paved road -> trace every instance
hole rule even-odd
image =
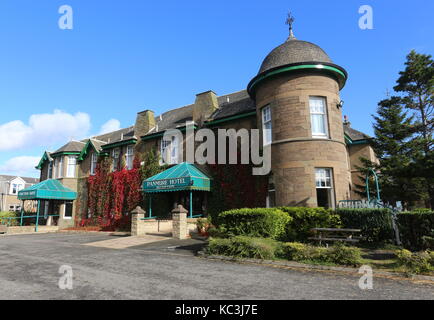
[[[253,265],[244,265],[233,263],[207,260],[193,256],[188,250],[166,249],[176,243],[171,240],[119,250],[87,246],[81,244],[109,239],[114,236],[96,234],[57,234],[0,236],[0,299],[406,299],[434,299],[434,285],[375,278],[373,290],[362,291],[358,287],[358,278],[354,276],[320,272],[290,270]],[[61,290],[58,286],[60,265],[70,265],[73,270],[73,290]],[[194,240],[186,243],[194,246]]]

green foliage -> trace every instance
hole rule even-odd
[[[331,209],[317,208],[293,207],[280,207],[277,208],[287,213],[293,219],[287,224],[286,231],[286,241],[307,241],[311,234],[311,228],[339,228],[341,225],[341,221],[340,216],[334,213]]]
[[[418,210],[409,212],[404,212],[397,215],[398,221],[398,227],[404,247],[413,250],[434,249],[434,211]]]
[[[207,251],[210,254],[225,255],[243,258],[270,259],[275,258],[275,252],[280,243],[271,239],[258,238],[243,236],[236,236],[231,238],[215,239],[210,239]]]
[[[382,198],[384,202],[393,203],[397,201],[403,201],[404,207],[409,208],[414,201],[420,200],[425,201],[426,206],[434,209],[434,124],[432,120],[434,116],[434,61],[430,55],[419,54],[412,50],[405,61],[405,70],[400,72],[394,89],[397,94],[380,102],[374,121],[375,138],[372,143],[379,160],[379,165],[365,161],[364,165],[365,169],[369,166],[380,172],[380,183],[382,187]],[[363,193],[364,182],[362,181],[359,192]]]
[[[430,271],[434,266],[432,263],[433,256],[427,252],[418,252],[412,253],[411,251],[404,249],[400,250],[395,251],[399,264],[406,268],[407,272],[417,274]]]
[[[141,156],[139,156],[141,161],[144,163],[140,167],[140,173],[142,181],[155,175],[167,169],[168,166],[166,165],[161,166],[159,162],[159,156],[154,147],[148,152],[147,152]]]
[[[345,265],[357,266],[361,264],[361,252],[359,248],[346,246],[342,243],[338,243],[328,249],[326,257],[328,261],[333,263]]]
[[[342,209],[336,209],[336,213],[340,215],[344,228],[352,228],[361,229],[362,234],[365,238],[366,242],[375,244],[387,242],[392,240],[394,236],[391,219],[392,215],[390,209]]]
[[[281,257],[289,260],[298,261],[307,261],[338,264],[341,265],[357,266],[361,264],[361,252],[359,248],[353,247],[348,247],[339,243],[334,246],[328,248],[315,246],[294,242],[284,243],[281,252]]]
[[[236,209],[223,212],[218,216],[219,225],[219,230],[223,233],[229,236],[246,235],[254,237],[260,237],[278,239],[282,238],[285,234],[287,225],[292,219],[287,213],[275,208],[247,208],[243,209]]]
[[[16,226],[19,225],[19,219],[4,219],[7,218],[12,218],[17,217],[17,214],[14,212],[0,212],[0,224],[12,226]]]

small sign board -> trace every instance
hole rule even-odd
[[[174,178],[158,180],[146,181],[144,183],[144,189],[148,191],[149,190],[164,190],[177,189],[190,186],[193,184],[193,179],[192,181],[190,177],[183,177],[179,178]]]

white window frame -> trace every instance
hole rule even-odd
[[[120,158],[120,149],[118,148],[114,148],[112,151],[113,167],[112,172],[117,171],[118,166],[119,168]]]
[[[131,170],[133,167],[134,151],[134,147],[133,145],[129,145],[127,146],[126,155],[126,165],[128,170]]]
[[[317,96],[310,96],[309,99],[309,107],[311,123],[311,127],[312,137],[314,138],[325,139],[329,138],[328,125],[327,102],[325,97]],[[321,116],[323,124],[324,130],[324,132],[315,132],[314,129],[314,117],[316,117],[317,116]],[[319,107],[319,105],[313,103],[318,102],[318,101],[322,101],[322,112]]]
[[[263,134],[263,145],[265,146],[271,144],[273,140],[272,137],[272,116],[271,109],[270,105],[267,105],[261,109],[262,128]]]
[[[66,177],[69,178],[75,178],[76,174],[77,156],[71,155],[67,157],[67,168]],[[72,169],[72,173],[71,171]]]
[[[178,138],[176,135],[172,135],[174,136],[171,136],[171,141],[164,140],[162,137],[160,140],[160,165],[167,164],[177,164],[179,159],[179,143]]]
[[[332,169],[330,168],[315,168],[315,184],[317,189],[331,189],[333,188]]]
[[[96,173],[97,159],[98,161],[97,153],[95,152],[94,151],[91,155],[91,157],[90,162],[91,160],[90,167],[90,175],[95,175]]]
[[[56,178],[63,178],[63,157],[61,156],[57,158],[56,159]]]
[[[18,190],[19,184],[15,183],[14,182],[11,186],[11,194],[14,195],[18,194]]]
[[[73,213],[73,204],[71,200],[72,209],[70,218],[69,216],[66,216],[66,207],[67,203],[66,200],[63,206],[63,219],[66,220],[70,220],[72,219],[74,214]]]
[[[324,189],[328,190],[328,197],[330,206],[328,207],[334,209],[336,205],[334,190],[333,168],[315,168],[315,185],[316,189]]]

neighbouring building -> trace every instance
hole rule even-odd
[[[18,192],[23,189],[30,187],[38,183],[40,178],[34,178],[17,176],[5,175],[0,175],[0,211],[6,211],[17,212],[21,211],[22,206],[22,202],[18,198]],[[27,211],[34,211],[36,205],[32,202],[28,202],[24,209]]]
[[[162,155],[166,149],[171,150],[169,158],[161,161],[171,165],[179,162],[179,141],[166,142],[161,139],[166,130],[176,128],[184,132],[187,125],[193,125],[195,129],[206,128],[214,129],[223,128],[270,129],[270,133],[262,136],[263,145],[271,145],[272,167],[266,204],[270,206],[315,206],[335,207],[339,200],[359,199],[354,189],[358,174],[357,168],[361,156],[375,162],[375,156],[370,145],[370,137],[351,127],[349,121],[343,119],[340,91],[344,86],[348,78],[346,70],[333,62],[323,49],[312,43],[295,39],[292,33],[283,44],[272,50],[262,63],[258,73],[248,84],[246,90],[219,96],[211,90],[197,94],[193,104],[170,110],[160,115],[155,115],[151,109],[137,112],[135,124],[127,128],[79,141],[70,141],[56,151],[45,152],[37,168],[41,170],[41,180],[56,179],[66,187],[78,192],[78,196],[82,195],[80,180],[94,174],[99,157],[112,157],[112,171],[123,168],[132,169],[134,154],[146,152],[154,148]],[[74,215],[86,215],[86,208],[76,206],[78,200],[55,203],[61,217],[60,226],[72,226]]]

